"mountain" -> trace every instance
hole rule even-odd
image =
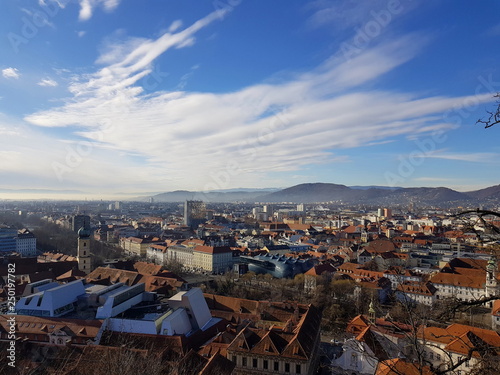
[[[364,190],[373,189],[393,190],[401,189],[401,187],[380,186],[375,185],[372,185],[368,186],[348,186],[352,189]]]
[[[467,192],[466,194],[476,199],[482,200],[489,199],[500,199],[500,185],[496,185],[490,187],[474,191]]]
[[[269,194],[258,197],[258,201],[263,202],[280,202],[307,203],[333,201],[341,201],[345,203],[392,204],[396,203],[401,204],[407,204],[414,202],[421,204],[441,204],[449,202],[467,202],[473,200],[469,195],[447,188],[442,187],[436,188],[399,188],[394,190],[385,188],[375,187],[369,187],[365,189],[350,188],[344,185],[321,183],[314,183],[310,184],[302,184]]]
[[[264,202],[282,202],[305,203],[339,200],[353,200],[359,193],[355,190],[343,185],[327,183],[304,183],[275,192],[258,197],[258,200]]]
[[[419,188],[402,188],[388,194],[387,198],[398,202],[411,202],[420,201],[429,204],[438,204],[446,202],[454,202],[458,201],[463,202],[471,200],[470,196],[465,193],[463,193],[444,187],[431,188],[425,187]]]
[[[441,205],[478,204],[485,200],[500,199],[500,185],[494,186],[484,189],[463,193],[444,187],[395,188],[380,186],[361,186],[349,187],[344,185],[328,183],[306,183],[279,190],[275,189],[231,189],[218,191],[200,192],[181,190],[152,195],[156,202],[182,202],[186,200],[202,200],[208,202],[250,202],[248,203],[259,202],[279,203],[283,202],[302,203],[328,202],[332,201],[353,204],[359,203],[385,206],[397,204],[406,205],[412,203],[416,203],[420,205]],[[150,197],[141,197],[135,200],[147,201]]]

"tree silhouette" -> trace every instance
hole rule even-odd
[[[497,108],[492,111],[486,111],[489,116],[485,119],[478,119],[475,124],[480,124],[484,125],[485,128],[489,128],[499,123],[500,123],[500,100],[497,100]],[[500,93],[498,93],[493,97],[500,99]]]

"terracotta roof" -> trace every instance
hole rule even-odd
[[[307,275],[314,276],[318,276],[324,273],[334,273],[336,270],[331,264],[327,263],[323,263],[313,267],[308,271],[304,274]]]
[[[429,327],[424,327],[419,330],[418,337],[430,341],[446,344],[444,350],[466,355],[468,354],[471,348],[477,348],[480,350],[492,350],[499,354],[500,346],[500,335],[498,332],[460,324],[453,324],[445,328]],[[478,356],[481,354],[476,351],[473,356]]]
[[[431,375],[432,373],[428,367],[419,368],[417,364],[407,362],[401,358],[395,358],[386,360],[379,363],[376,370],[375,375],[399,375],[403,374],[408,375]]]
[[[156,275],[161,272],[162,266],[160,265],[156,265],[152,263],[142,262],[136,262],[133,267],[136,269],[138,273],[145,275]]]
[[[413,282],[408,281],[398,285],[397,290],[403,292],[407,294],[416,294],[421,295],[432,296],[436,293],[437,289],[429,282],[425,283]]]
[[[48,334],[62,330],[72,337],[77,337],[87,339],[94,339],[97,335],[103,322],[102,320],[64,319],[66,318],[45,318],[23,315],[15,315],[16,329],[16,333],[18,337],[27,334]],[[9,332],[9,328],[8,319],[13,317],[8,315],[0,315],[0,329],[5,332]]]
[[[386,252],[395,250],[396,248],[393,242],[389,240],[379,239],[380,240],[370,241],[366,247],[367,250],[372,250],[378,253]]]
[[[485,278],[483,277],[462,275],[463,274],[455,274],[439,272],[431,276],[430,280],[433,284],[437,284],[450,285],[471,288],[479,289],[483,289],[485,284]]]

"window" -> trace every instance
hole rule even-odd
[[[296,364],[296,371],[295,369],[296,374],[301,374],[301,366],[300,364]]]
[[[289,363],[285,363],[285,372],[289,373],[290,371],[290,365]]]
[[[268,360],[264,360],[263,363],[263,368],[267,370],[268,368]]]
[[[232,362],[236,364],[237,363],[237,359],[236,356],[232,356]]]
[[[275,360],[274,365],[274,371],[279,371],[279,362],[276,362]]]
[[[242,366],[247,366],[247,358],[246,357],[242,357]]]
[[[255,358],[253,358],[252,361],[252,367],[256,368],[258,363],[258,360]]]

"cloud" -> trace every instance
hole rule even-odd
[[[58,83],[52,79],[48,77],[48,78],[41,79],[37,84],[40,86],[49,87],[54,87],[58,86]]]
[[[384,27],[391,22],[394,17],[399,16],[415,8],[419,5],[410,1],[400,2],[396,2],[384,0],[348,0],[344,1],[330,0],[318,0],[310,3],[306,6],[314,13],[309,17],[308,22],[309,27],[316,28],[325,27],[333,27],[337,30],[347,30],[362,27],[369,22],[373,21]]]
[[[354,148],[416,134],[429,134],[437,130],[448,130],[455,127],[442,118],[442,112],[458,108],[473,99],[475,103],[492,101],[491,94],[463,97],[419,97],[411,93],[395,92],[366,88],[364,84],[374,81],[416,56],[422,47],[423,37],[408,35],[365,49],[348,61],[336,55],[314,70],[277,83],[258,83],[232,92],[222,93],[177,91],[145,93],[140,84],[149,78],[154,60],[167,51],[182,46],[194,39],[197,32],[219,18],[220,14],[215,12],[176,33],[167,32],[155,40],[132,38],[106,45],[97,62],[105,66],[94,73],[77,77],[68,88],[72,95],[62,106],[34,113],[26,117],[27,122],[42,127],[70,127],[77,130],[74,136],[92,143],[92,155],[84,158],[84,164],[93,166],[64,175],[72,181],[86,181],[90,178],[108,184],[106,177],[113,174],[113,184],[139,187],[143,184],[145,189],[165,189],[168,184],[183,188],[212,190],[241,186],[254,186],[276,178],[276,172],[302,171],[307,166],[346,161],[341,150]],[[130,165],[138,166],[131,174],[116,175],[111,171],[115,161],[119,166]],[[106,166],[95,167],[99,160],[106,160]]]
[[[13,79],[19,79],[20,75],[19,71],[15,68],[9,67],[10,68],[3,69],[2,72],[3,77],[8,79],[12,78]]]
[[[82,37],[86,34],[86,31],[76,31],[77,35],[77,36],[81,38]]]
[[[176,20],[175,21],[174,20],[167,31],[171,33],[177,31],[183,24],[182,20]]]
[[[500,154],[496,153],[485,152],[481,152],[465,153],[467,152],[459,153],[454,153],[446,152],[446,150],[436,150],[436,151],[426,154],[426,157],[438,159],[450,160],[457,161],[461,161],[477,163],[497,163],[500,159]]]
[[[97,7],[103,7],[105,11],[110,12],[116,9],[120,3],[121,0],[79,0],[80,7],[79,18],[80,21],[87,21],[92,17],[94,9]]]

